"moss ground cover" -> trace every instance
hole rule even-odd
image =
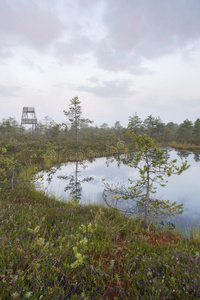
[[[151,224],[148,229],[144,228],[142,221],[135,219],[129,219],[112,210],[102,207],[91,205],[83,206],[79,204],[59,202],[52,198],[47,198],[43,193],[18,187],[8,193],[1,194],[0,213],[0,299],[121,299],[200,299],[200,240],[197,236],[189,238],[182,237],[180,233]]]

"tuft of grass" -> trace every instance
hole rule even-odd
[[[195,243],[196,243],[200,244],[200,226],[199,228],[200,224],[199,226],[193,226],[192,224],[190,231],[190,240],[191,240]]]
[[[55,197],[48,197],[42,192],[21,187],[1,195],[0,204],[0,255],[1,259],[0,274],[0,299],[150,299],[200,299],[200,248],[199,231],[189,237],[184,237],[174,230],[169,230],[152,223],[148,229],[144,228],[142,220],[135,218],[128,218],[122,215],[117,211],[91,204],[83,205],[72,202],[56,201]]]

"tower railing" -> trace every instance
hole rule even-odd
[[[37,122],[37,118],[35,112],[35,108],[33,107],[23,107],[22,113],[21,124],[22,125],[32,125],[32,131],[36,128]]]

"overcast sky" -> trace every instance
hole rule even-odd
[[[159,117],[166,123],[172,121],[180,124],[187,118],[193,122],[200,117],[200,0],[0,0],[0,122],[3,118],[14,117],[20,123],[23,106],[35,107],[37,117],[42,123],[45,116],[49,116],[58,123],[66,120],[63,111],[68,109],[70,101],[73,97],[78,96],[82,104],[84,117],[93,120],[95,124],[100,125],[105,122],[112,126],[116,121],[120,121],[123,126],[127,126],[129,117],[136,112],[142,120],[151,114],[155,117]]]

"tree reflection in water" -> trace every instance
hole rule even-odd
[[[199,162],[200,160],[200,151],[196,150],[197,151],[186,151],[180,150],[182,151],[177,151],[177,155],[182,159],[186,159],[191,155],[193,155],[195,162]]]
[[[200,161],[200,152],[196,152],[198,151],[194,152],[194,159],[197,163],[198,162]]]
[[[46,179],[49,185],[54,177],[54,174],[59,170],[61,170],[61,166],[55,166],[50,169],[51,170],[46,171],[47,175],[47,179]]]
[[[192,154],[192,152],[183,150],[179,151],[177,151],[177,155],[181,158],[181,160],[189,158],[187,157]]]
[[[78,167],[82,167],[84,169],[88,168],[87,167],[85,160],[84,162],[77,161],[73,164],[75,164],[75,171],[73,172],[69,175],[59,175],[57,178],[64,180],[66,180],[68,183],[64,189],[65,193],[66,191],[70,191],[70,199],[74,201],[80,201],[82,196],[82,188],[81,183],[92,181],[95,178],[88,176],[82,179],[80,179],[81,172]]]

